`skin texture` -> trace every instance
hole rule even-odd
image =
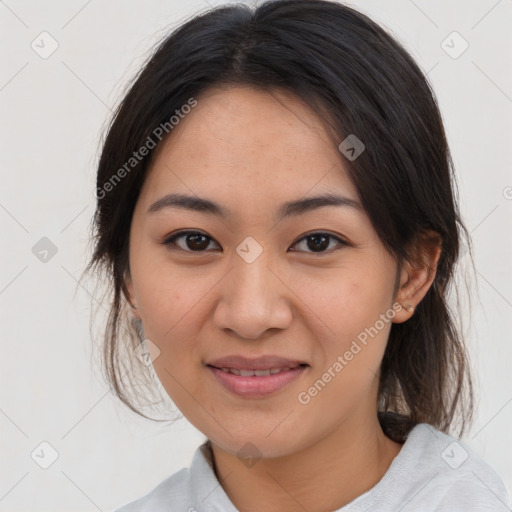
[[[212,441],[216,474],[232,502],[240,511],[322,511],[338,509],[377,484],[402,446],[385,437],[377,418],[378,374],[392,322],[406,322],[414,313],[401,308],[307,405],[299,402],[298,393],[308,390],[349,347],[360,333],[371,326],[396,303],[418,305],[432,283],[435,273],[422,266],[403,265],[398,296],[393,298],[397,264],[385,250],[364,211],[344,206],[330,206],[278,221],[274,218],[280,203],[329,192],[358,200],[358,196],[344,169],[344,158],[329,139],[317,117],[290,93],[237,86],[211,89],[198,98],[198,104],[173,130],[170,137],[158,149],[135,208],[130,233],[130,276],[126,279],[135,316],[142,319],[145,335],[162,351],[153,364],[162,385],[186,418]],[[270,354],[306,361],[310,367],[283,390],[263,398],[241,398],[224,389],[206,368],[204,363],[233,353],[253,357]],[[223,220],[211,214],[174,208],[146,214],[148,207],[167,193],[182,193],[210,199],[230,210],[231,214]],[[172,233],[185,229],[197,230],[208,236],[202,252],[194,251],[184,235],[172,246],[162,244]],[[250,235],[264,250],[252,263],[247,263],[235,250]],[[345,246],[332,237],[324,252],[316,252],[305,236],[317,232],[332,234],[347,242]],[[237,454],[248,441],[258,449],[256,463],[246,466]],[[435,267],[440,249],[425,253],[428,262]]]

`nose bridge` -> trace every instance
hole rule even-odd
[[[228,328],[244,338],[258,338],[266,329],[279,328],[286,328],[291,319],[291,313],[286,296],[286,289],[270,268],[270,260],[267,252],[257,248],[249,239],[246,243],[240,244],[237,249],[237,254],[233,254],[233,267],[221,290],[220,302],[217,306],[216,315],[216,323],[219,328]]]
[[[237,246],[232,258],[233,267],[233,275],[232,277],[234,289],[232,292],[240,299],[251,302],[264,302],[272,298],[266,294],[273,288],[271,280],[276,279],[268,267],[271,263],[270,252],[266,249],[256,240],[252,237],[248,236]]]
[[[256,304],[260,301],[262,305],[271,299],[272,289],[274,288],[271,282],[275,278],[268,267],[269,261],[266,253],[260,255],[253,261],[245,261],[241,256],[234,257],[233,281],[234,289],[233,291],[238,300],[252,302]]]

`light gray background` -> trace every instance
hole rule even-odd
[[[0,191],[0,215],[2,230],[0,301],[2,320],[2,343],[0,401],[1,460],[0,511],[108,511],[145,494],[166,477],[187,464],[203,436],[183,419],[168,427],[141,420],[115,400],[91,363],[94,347],[89,334],[93,284],[76,285],[87,260],[87,229],[94,210],[94,178],[99,136],[128,79],[136,72],[153,43],[191,14],[221,2],[82,0],[45,2],[0,0],[2,63],[0,73],[2,184]],[[362,0],[351,4],[393,31],[427,71],[439,100],[459,177],[462,213],[474,240],[479,291],[472,318],[467,318],[472,361],[477,375],[478,415],[472,432],[463,439],[501,475],[510,491],[512,487],[511,441],[512,407],[511,363],[512,291],[511,267],[512,199],[511,151],[512,129],[512,1]],[[440,45],[455,30],[469,43],[469,48],[455,60]],[[32,41],[49,49],[50,39],[41,44],[39,34],[46,30],[58,44],[57,50],[45,60],[31,48]],[[42,263],[32,249],[45,236],[57,247],[57,253]],[[42,469],[30,456],[37,447],[41,461],[52,451],[38,446],[46,440],[59,455],[49,469]],[[461,41],[447,42],[457,50]]]

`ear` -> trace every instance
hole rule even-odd
[[[421,233],[409,248],[408,251],[411,257],[411,262],[405,261],[401,270],[400,283],[394,302],[398,303],[402,306],[396,313],[393,319],[393,323],[401,323],[406,321],[414,314],[414,310],[424,297],[432,284],[436,275],[437,265],[442,249],[441,237],[434,230],[428,230]]]
[[[137,303],[135,297],[134,288],[132,280],[130,275],[127,275],[127,276],[125,280],[126,290],[128,291],[128,295],[127,299],[131,306],[132,312],[135,318],[141,319],[140,313],[137,307]]]

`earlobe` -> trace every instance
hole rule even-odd
[[[140,313],[137,306],[135,302],[130,301],[130,305],[132,310],[133,315],[138,319],[141,319]]]
[[[408,270],[409,262],[402,269],[399,290],[395,298],[395,303],[394,308],[396,312],[392,323],[402,323],[409,319],[414,314],[415,304],[409,294],[411,286],[411,278],[409,268]]]
[[[428,291],[435,279],[437,266],[441,252],[441,244],[440,237],[432,231],[428,231],[422,238],[421,243],[415,247],[415,257],[412,262],[406,262],[402,270],[401,283],[395,301],[399,303],[401,307],[395,316],[394,323],[401,323],[407,320],[413,315],[416,308]]]
[[[135,298],[133,287],[133,284],[130,277],[126,277],[126,288],[128,292],[128,296],[127,298],[128,302],[130,305],[134,316],[139,319],[141,318],[140,315]]]

